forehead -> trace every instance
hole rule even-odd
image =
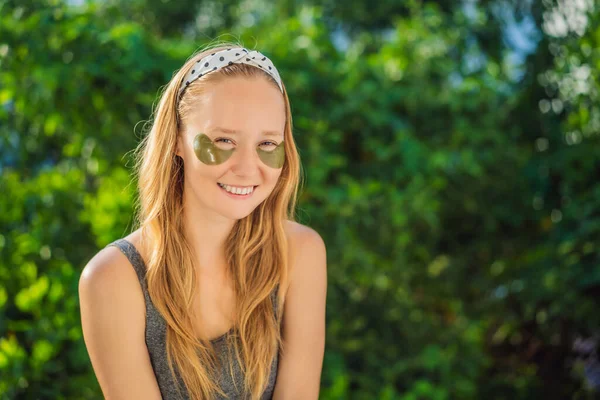
[[[217,127],[240,132],[240,134],[251,133],[257,134],[267,131],[283,133],[285,122],[285,105],[282,94],[278,87],[264,78],[228,78],[207,86],[197,107],[190,116],[188,129],[206,132]]]

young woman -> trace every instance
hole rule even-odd
[[[136,169],[139,191],[138,230],[108,245],[92,258],[82,271],[79,288],[83,334],[93,367],[106,399],[296,399],[309,400],[318,398],[325,342],[326,248],[317,232],[293,221],[300,167],[299,158],[293,139],[290,106],[286,91],[274,64],[262,54],[230,43],[195,54],[174,76],[163,93],[150,130],[138,148]]]

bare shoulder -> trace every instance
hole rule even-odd
[[[291,247],[295,250],[297,250],[301,248],[305,250],[310,250],[325,251],[325,244],[320,234],[312,228],[294,221],[287,220],[285,224],[286,233]]]
[[[94,286],[115,284],[115,280],[125,279],[124,283],[135,287],[139,286],[138,280],[132,265],[126,256],[115,246],[110,246],[102,249],[92,257],[84,268],[80,277],[80,285],[92,285]],[[136,247],[145,261],[145,258],[141,249],[141,232],[138,230],[133,232],[124,238]]]
[[[88,262],[82,270],[79,281],[79,291],[81,307],[97,310],[97,307],[114,307],[121,312],[125,312],[142,315],[130,315],[132,322],[144,322],[145,314],[145,304],[140,282],[133,266],[126,255],[122,253],[120,249],[115,246],[108,246],[97,252]],[[138,234],[134,233],[126,237],[137,249]]]
[[[294,393],[294,398],[311,399],[318,399],[325,343],[325,326],[327,283],[326,250],[324,241],[314,229],[295,222],[287,222],[286,227],[290,251],[288,281],[283,314],[283,334],[284,346],[278,369],[277,381],[273,398],[287,398],[289,393]]]
[[[326,281],[326,245],[320,234],[312,228],[294,221],[287,220],[285,225],[286,233],[288,238],[289,250],[289,279],[287,288],[295,282],[293,281],[317,280]]]
[[[116,246],[109,246],[100,250],[90,259],[81,272],[78,289],[80,306],[82,317],[91,317],[90,322],[97,321],[100,316],[111,318],[123,317],[131,329],[139,332],[143,330],[145,323],[145,302],[140,283],[134,268],[127,257]],[[84,319],[84,331],[86,327]]]
[[[133,267],[126,256],[116,246],[110,246],[102,249],[91,258],[81,272],[79,283],[79,291],[83,290],[90,293],[97,293],[101,296],[105,296],[109,293],[116,290],[129,289],[126,293],[134,292],[139,284],[137,276]]]
[[[127,258],[117,247],[111,246],[102,249],[90,259],[80,275],[79,284],[79,297],[82,327],[85,344],[95,373],[106,398],[137,398],[160,399],[160,394],[152,370],[148,352],[145,343],[145,303],[142,290],[135,270]]]

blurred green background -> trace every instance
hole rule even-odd
[[[77,285],[82,266],[102,247],[131,230],[135,183],[131,181],[131,152],[143,134],[160,89],[191,53],[214,38],[239,41],[268,55],[278,67],[291,97],[295,132],[307,180],[299,203],[299,220],[320,232],[328,247],[327,343],[321,386],[321,399],[590,399],[599,396],[600,366],[576,354],[583,346],[589,354],[600,331],[600,6],[593,0],[411,0],[407,1],[127,0],[90,1],[0,0],[0,399],[101,399],[101,395],[84,346],[79,317]]]

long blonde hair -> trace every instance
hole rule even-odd
[[[135,172],[138,180],[139,197],[136,205],[137,223],[141,229],[145,248],[149,249],[146,279],[151,300],[167,323],[166,345],[169,365],[175,382],[184,384],[191,399],[213,399],[216,393],[224,394],[216,382],[218,359],[210,341],[196,338],[192,321],[192,301],[196,288],[196,278],[191,249],[183,234],[182,206],[183,182],[183,162],[176,154],[177,137],[182,133],[182,125],[194,107],[198,107],[198,99],[207,84],[234,76],[267,79],[277,85],[267,73],[257,68],[243,64],[233,64],[206,75],[190,84],[178,103],[176,94],[185,75],[196,62],[207,54],[239,45],[231,43],[221,43],[194,54],[174,75],[162,93],[158,107],[154,112],[150,130],[136,150]],[[276,186],[268,198],[246,217],[237,221],[227,238],[225,247],[228,275],[232,277],[235,296],[235,331],[239,334],[228,337],[228,346],[235,349],[236,359],[244,376],[244,389],[253,399],[259,399],[267,385],[271,366],[279,351],[284,352],[280,329],[283,310],[283,290],[278,290],[287,279],[287,243],[284,227],[285,220],[293,220],[300,178],[300,160],[292,135],[292,121],[289,100],[284,86],[283,94],[286,116],[284,136],[286,160]],[[275,289],[278,293],[276,310],[270,295]],[[180,373],[181,381],[176,376],[175,368]],[[233,362],[230,356],[229,372]]]

